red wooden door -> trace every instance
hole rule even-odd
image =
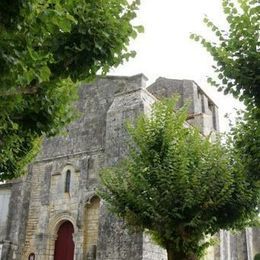
[[[74,252],[74,244],[72,236],[74,229],[72,223],[68,221],[65,221],[60,227],[58,231],[58,236],[56,241],[55,242],[54,260],[73,260]]]

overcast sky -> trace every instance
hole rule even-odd
[[[209,86],[206,81],[208,76],[214,73],[212,68],[213,62],[212,58],[200,44],[189,39],[190,33],[198,33],[210,38],[213,36],[209,29],[203,24],[203,17],[206,15],[217,25],[223,28],[227,26],[221,7],[221,0],[141,0],[141,6],[135,23],[144,25],[145,30],[144,34],[139,35],[137,39],[131,44],[130,48],[137,51],[137,56],[133,59],[121,66],[111,71],[110,74],[117,75],[134,75],[139,73],[143,73],[149,78],[148,85],[160,76],[175,79],[191,79],[198,83],[202,88],[215,102],[219,106],[220,112],[221,129],[224,130],[227,124],[222,118],[225,113],[230,113],[234,107],[240,104],[233,99],[217,92],[213,87]]]

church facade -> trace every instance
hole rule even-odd
[[[217,107],[213,102],[193,80],[176,80],[160,78],[146,88],[146,77],[142,74],[130,77],[121,77],[111,76],[98,78],[95,82],[82,86],[79,91],[79,100],[76,104],[80,114],[78,119],[69,126],[62,135],[45,140],[40,154],[28,168],[28,174],[19,179],[0,185],[0,259],[5,260],[15,259],[20,260],[59,260],[63,259],[92,260],[166,260],[166,251],[153,244],[147,236],[141,233],[137,234],[129,233],[121,220],[116,219],[106,208],[102,201],[96,195],[96,189],[98,185],[98,172],[104,167],[112,165],[122,158],[127,154],[127,141],[128,137],[124,126],[126,121],[133,121],[142,113],[149,113],[151,106],[156,100],[174,95],[179,95],[179,106],[183,105],[186,99],[191,101],[190,116],[187,123],[200,127],[202,133],[206,135],[219,129]],[[206,259],[218,260],[245,259],[252,260],[255,254],[260,252],[260,231],[256,229],[248,229],[236,235],[222,230],[219,235],[220,244],[209,250]]]

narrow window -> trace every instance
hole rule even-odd
[[[202,113],[205,113],[205,108],[204,101],[204,97],[205,96],[201,95],[201,105]]]
[[[211,112],[212,112],[213,108],[212,110],[212,104],[208,99],[208,107]]]
[[[213,123],[213,127],[216,131],[217,129],[217,120],[216,113],[217,113],[214,105],[213,107],[213,113],[212,117]]]
[[[201,112],[204,113],[205,113],[204,97],[204,95],[203,94],[198,88],[197,94],[198,92],[198,100],[200,101],[201,105]]]
[[[70,191],[70,186],[71,172],[72,171],[68,170],[66,172],[65,187],[65,193],[69,193]]]

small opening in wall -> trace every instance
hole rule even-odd
[[[201,104],[200,103],[201,107],[201,112],[204,113],[205,113],[204,97],[204,95],[203,94],[198,88],[197,94],[198,92],[198,99]]]
[[[70,185],[71,175],[71,171],[69,170],[66,171],[65,186],[65,193],[69,193],[70,191]]]
[[[213,108],[213,104],[208,100],[208,107],[211,112],[212,112]]]
[[[201,100],[200,98],[201,102],[201,107],[202,113],[205,113],[205,106],[204,101],[204,97],[205,96],[201,95]]]

